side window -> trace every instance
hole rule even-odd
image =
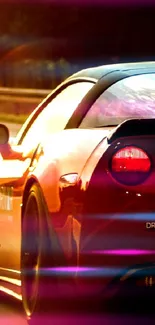
[[[33,123],[23,139],[22,143],[24,146],[28,146],[28,148],[32,148],[38,144],[38,143],[44,139],[44,137],[51,133],[60,131],[64,129],[68,121],[79,104],[88,91],[92,88],[94,84],[90,82],[81,82],[70,85],[66,88],[60,93],[46,106]]]

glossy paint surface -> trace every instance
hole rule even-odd
[[[75,274],[77,282],[88,285],[91,292],[96,292],[100,286],[108,283],[116,276],[123,276],[127,269],[140,267],[146,263],[154,263],[155,257],[154,230],[153,224],[155,220],[154,213],[155,209],[154,192],[155,176],[154,172],[155,160],[155,151],[154,147],[155,135],[146,135],[121,137],[109,143],[108,138],[110,133],[115,131],[115,126],[107,126],[98,128],[86,129],[78,128],[73,117],[64,113],[65,120],[61,119],[60,128],[55,124],[53,129],[41,140],[39,136],[39,143],[31,146],[31,141],[19,144],[21,138],[28,126],[28,121],[18,134],[16,144],[6,156],[4,150],[1,158],[0,183],[0,279],[7,290],[11,290],[20,296],[21,292],[20,264],[22,208],[27,197],[27,189],[32,182],[38,183],[48,211],[48,228],[55,231],[58,240],[67,265],[67,271],[64,266],[56,269],[58,273],[70,271]],[[150,159],[151,163],[151,169],[144,181],[135,185],[122,184],[113,174],[110,166],[111,160],[115,153],[127,146],[135,146],[145,151]],[[87,90],[77,103],[78,118],[80,118],[84,103],[91,108],[91,101],[95,101],[95,94],[106,87],[106,82],[112,83],[107,74],[106,78],[95,85],[88,85],[93,81],[86,76],[85,82]],[[68,129],[64,127],[72,119],[73,128]],[[37,139],[36,133],[30,132],[32,140]],[[46,100],[37,108],[39,109],[46,104]],[[28,120],[33,119],[37,109]],[[38,135],[41,131],[41,124],[39,124]],[[47,100],[47,105],[50,105],[50,96]],[[95,283],[91,280],[97,275]],[[126,178],[134,176],[126,174]],[[152,72],[155,68],[152,63]],[[88,269],[88,274],[83,272]],[[58,115],[54,121],[58,121]],[[72,113],[76,111],[76,106]]]

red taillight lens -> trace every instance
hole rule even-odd
[[[113,157],[112,160],[112,170],[115,172],[148,172],[150,169],[151,164],[150,160],[148,156],[143,150],[136,147],[125,147],[117,152]]]
[[[128,146],[116,152],[112,158],[111,165],[111,170],[114,174],[115,177],[118,178],[120,174],[120,179],[118,179],[120,182],[128,184],[133,182],[134,183],[138,183],[142,181],[144,175],[146,175],[150,170],[151,166],[151,162],[146,152],[145,153],[142,149],[132,146]]]

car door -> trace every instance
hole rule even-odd
[[[58,132],[64,129],[68,121],[79,104],[88,91],[93,87],[94,83],[87,81],[78,82],[74,81],[74,83],[68,85],[61,91],[50,102],[49,99],[47,105],[44,104],[44,108],[37,116],[34,121],[34,114],[32,117],[33,122],[29,118],[29,123],[26,122],[22,129],[17,136],[16,143],[21,145],[24,151],[25,157],[30,152],[34,151],[42,140],[50,134]],[[0,192],[2,192],[2,196],[0,196],[0,271],[0,280],[7,274],[8,279],[13,273],[16,278],[20,277],[20,256],[21,234],[21,215],[22,193],[25,181],[26,173],[23,168],[23,177],[13,182],[4,183],[0,188]],[[15,168],[16,172],[19,170],[19,164],[21,169],[24,167],[17,160]],[[25,164],[27,163],[26,169],[29,169],[31,159],[29,162],[25,160]],[[37,163],[37,159],[33,155],[33,165]],[[37,157],[39,158],[38,152]],[[0,183],[1,185],[1,178]]]

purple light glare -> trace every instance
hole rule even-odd
[[[71,267],[57,267],[49,269],[47,269],[55,272],[63,272],[61,273],[65,272],[69,273],[76,272],[86,272],[95,271],[96,269],[96,268],[80,267],[73,266]]]

